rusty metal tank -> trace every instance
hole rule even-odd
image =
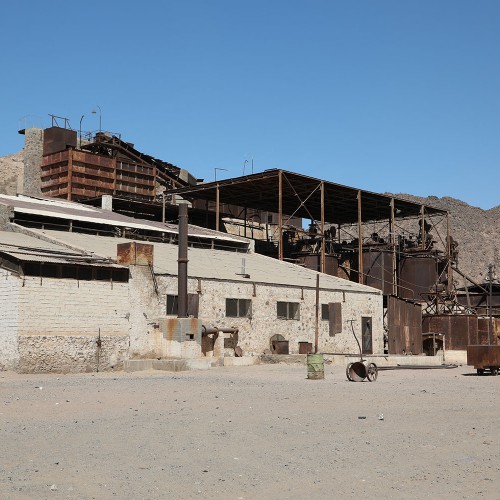
[[[438,280],[438,264],[436,259],[429,254],[424,256],[401,256],[398,267],[399,271],[398,276],[398,297],[415,300],[420,301],[436,284]]]

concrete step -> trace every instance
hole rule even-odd
[[[124,361],[124,372],[131,372],[153,370],[170,371],[172,372],[198,370],[206,370],[211,368],[211,361],[209,358],[205,359],[193,358],[167,358],[165,359],[133,359]]]

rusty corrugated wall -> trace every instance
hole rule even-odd
[[[391,296],[388,299],[388,342],[389,354],[401,354],[405,353],[420,354],[423,352],[422,332],[422,312],[421,305]]]

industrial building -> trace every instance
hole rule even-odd
[[[355,354],[358,338],[365,354],[433,354],[444,347],[461,351],[470,343],[500,342],[500,322],[495,319],[486,321],[484,303],[473,304],[467,291],[465,304],[455,287],[454,274],[459,273],[456,244],[447,211],[278,169],[209,183],[172,164],[143,153],[114,133],[78,133],[54,118],[51,128],[21,130],[25,137],[24,162],[24,196],[0,198],[4,296],[14,305],[0,323],[3,346],[0,366],[29,370],[92,369],[97,361],[101,368],[119,367],[126,359],[176,357],[224,358],[238,356],[256,357],[265,352],[310,352],[315,331],[318,335],[318,351],[333,354]],[[177,249],[180,237],[176,221],[180,203],[189,203],[189,265],[187,273],[188,317],[198,322],[173,322],[180,299]],[[49,327],[55,305],[62,300],[55,290],[74,290],[63,297],[72,297],[58,327]],[[93,306],[101,312],[82,325],[96,294],[107,299]],[[41,318],[36,335],[27,318],[36,315]],[[42,296],[51,304],[36,300],[35,285],[46,288]],[[51,353],[49,363],[45,355],[34,357],[34,352]]]
[[[314,342],[316,314],[316,272],[254,253],[249,240],[193,226],[188,227],[188,321],[191,325],[188,333],[168,331],[169,319],[176,319],[178,298],[178,232],[176,226],[134,219],[105,210],[56,199],[0,196],[2,219],[0,235],[0,294],[3,306],[0,316],[0,367],[25,371],[90,371],[118,368],[128,359],[178,357],[209,359],[215,363],[236,354],[253,357],[285,346],[290,353],[297,353]],[[321,310],[318,327],[320,352],[353,353],[358,349],[352,328],[364,342],[365,353],[383,353],[383,305],[380,290],[322,274],[319,283]]]

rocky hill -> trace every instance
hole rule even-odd
[[[11,195],[14,195],[22,190],[23,169],[24,171],[23,162],[23,155],[21,150],[20,152],[10,155],[0,157],[0,193]]]
[[[477,282],[483,282],[487,274],[489,264],[497,262],[498,268],[498,273],[500,277],[500,205],[489,210],[484,210],[480,208],[471,206],[464,202],[450,197],[439,198],[432,196],[424,198],[406,194],[396,194],[395,196],[421,204],[434,206],[449,211],[451,216],[451,224],[452,236],[459,244],[458,248],[459,252],[458,265],[460,270]],[[0,157],[0,193],[15,195],[22,190],[23,167],[22,150],[16,154]],[[459,285],[463,285],[462,278],[456,276]]]

